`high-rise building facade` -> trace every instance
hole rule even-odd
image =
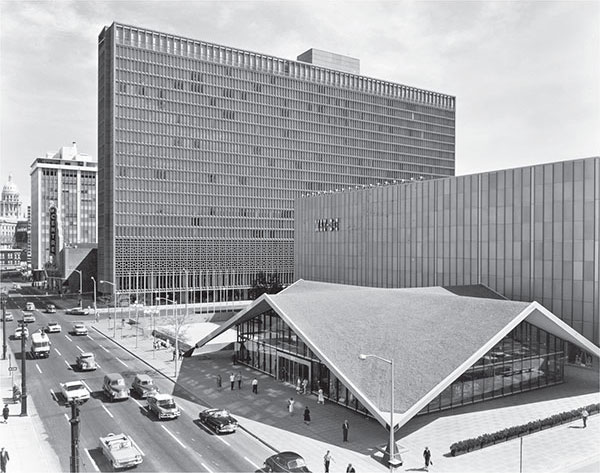
[[[99,184],[99,278],[116,282],[116,291],[134,290],[151,298],[159,292],[174,292],[168,296],[181,301],[182,294],[217,285],[236,290],[225,297],[243,297],[258,272],[278,272],[284,285],[293,281],[293,202],[301,193],[401,179],[454,176],[455,97],[375,79],[306,62],[289,60],[115,23],[99,35],[98,132]],[[317,60],[357,68],[358,60],[318,53]]]
[[[39,157],[31,164],[31,249],[33,269],[44,269],[47,264],[56,265],[58,254],[64,246],[75,246],[81,243],[97,243],[97,163],[91,156],[78,152],[75,142],[70,146],[61,147],[57,154],[47,153],[45,157]]]
[[[296,200],[295,277],[316,281],[389,288],[483,284],[511,300],[539,302],[588,339],[598,346],[600,333],[600,157],[589,158],[422,182],[414,182],[309,196]]]

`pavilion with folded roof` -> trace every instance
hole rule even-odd
[[[195,345],[199,348],[229,328],[237,329],[236,354],[238,361],[284,381],[295,383],[297,379],[308,379],[310,390],[316,392],[321,389],[328,400],[372,416],[388,429],[390,420],[390,365],[374,359],[360,360],[359,354],[372,354],[394,361],[394,427],[398,429],[416,415],[464,405],[553,385],[564,381],[565,343],[571,343],[595,357],[600,357],[600,349],[537,302],[516,302],[495,297],[492,292],[474,297],[460,295],[470,291],[453,291],[441,287],[398,289],[363,287],[300,280],[278,294],[265,294]]]

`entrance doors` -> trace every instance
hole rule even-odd
[[[278,379],[282,381],[291,383],[292,384],[296,384],[298,378],[310,380],[310,363],[301,359],[288,357],[279,353],[277,358],[278,362]]]

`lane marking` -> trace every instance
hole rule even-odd
[[[57,396],[55,392],[52,390],[54,389],[50,389],[51,396],[52,396],[55,401],[57,401]]]
[[[91,394],[92,391],[85,381],[81,380],[82,383]]]
[[[260,467],[255,463],[245,456],[244,455],[244,459],[250,463],[255,468],[260,470],[262,468]]]
[[[69,336],[65,334],[64,336],[70,341],[72,341],[72,340]]]
[[[69,364],[70,363],[66,361],[68,360],[63,359],[63,360],[69,369],[72,369],[71,365]]]
[[[216,435],[217,440],[218,439],[228,446],[231,446],[228,442],[218,435]]]
[[[111,418],[114,418],[113,414],[111,413],[110,412],[103,404],[101,404],[102,408],[106,411]]]
[[[100,364],[96,362],[96,366],[101,369],[102,369],[102,368]]]
[[[147,411],[147,407],[142,405],[139,401],[131,396],[130,396],[133,401],[137,404],[138,404],[138,406]]]
[[[210,473],[214,473],[207,465],[202,462],[201,461],[201,465]]]
[[[142,456],[145,456],[144,452],[143,452],[139,446],[134,440],[130,438],[131,441],[133,445],[135,445],[137,449],[138,449]]]
[[[99,467],[97,465],[93,459],[87,448],[85,450],[95,470],[96,471],[100,471]]]
[[[87,338],[89,338],[90,340],[94,340],[94,338],[92,338],[89,334],[85,336],[87,336]]]
[[[117,357],[114,358],[126,367],[129,368],[129,366],[119,358]]]
[[[109,351],[108,349],[101,345],[100,346],[104,351],[108,353]]]
[[[76,344],[76,348],[82,353],[85,352],[77,345]]]
[[[177,405],[177,406],[180,410],[182,412],[186,412],[186,409],[184,409],[180,406],[182,405]]]
[[[40,374],[42,374],[42,371],[37,363],[35,364],[37,365],[35,365]]]
[[[70,420],[70,419],[66,413],[64,413],[64,415],[68,423]]]
[[[168,428],[163,425],[160,426],[176,441],[184,448],[187,449],[187,446],[180,441]]]
[[[56,348],[54,349],[59,356],[63,356],[62,355],[59,350],[57,350]]]

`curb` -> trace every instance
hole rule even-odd
[[[213,408],[213,406],[202,399],[190,390],[183,386],[170,376],[166,374],[161,370],[154,366],[131,350],[120,343],[115,339],[108,336],[103,332],[94,326],[90,326],[94,331],[108,340],[112,342],[157,372],[162,376],[166,378],[181,389],[192,396],[195,399],[200,401],[209,408]],[[238,427],[267,447],[276,453],[280,453],[280,451],[264,440],[240,424],[238,424]]]

